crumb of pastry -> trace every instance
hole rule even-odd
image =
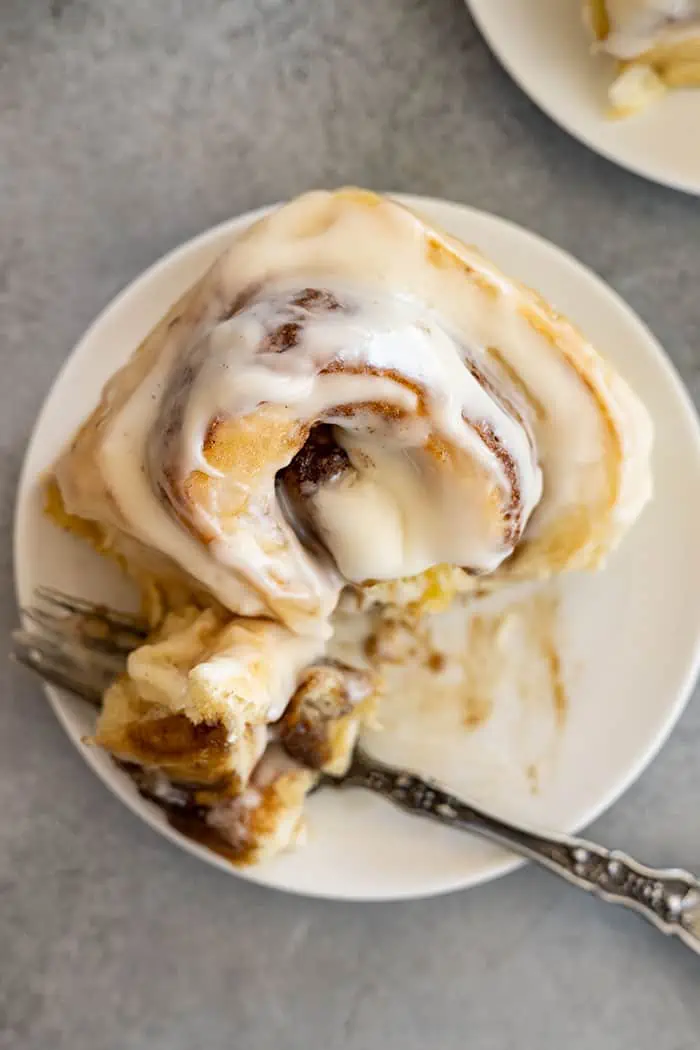
[[[621,64],[619,74],[610,86],[609,95],[612,117],[624,118],[640,111],[665,94],[666,85],[653,66],[638,62]]]
[[[424,643],[417,622],[405,617],[396,617],[389,614],[379,618],[372,632],[365,641],[365,653],[373,665],[385,663],[398,664],[406,663],[415,658],[423,647]]]
[[[358,600],[361,607],[368,608],[375,604],[405,609],[415,615],[438,612],[448,607],[459,592],[472,588],[471,578],[461,567],[442,564],[433,567],[416,576],[388,581],[368,581],[358,588]]]

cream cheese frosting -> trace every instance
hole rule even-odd
[[[633,59],[645,54],[660,44],[673,44],[700,34],[700,0],[605,0],[610,32],[601,46],[608,53],[622,60]]]

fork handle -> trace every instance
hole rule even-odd
[[[443,789],[436,783],[379,762],[357,749],[347,774],[335,783],[337,787],[363,787],[390,801],[408,813],[429,818],[451,828],[478,834],[546,868],[579,888],[592,893],[606,901],[635,910],[663,933],[678,936],[690,949],[700,953],[700,883],[691,873],[680,869],[654,869],[641,864],[621,851],[607,849],[586,840],[570,836],[543,834],[516,826],[483,812]]]

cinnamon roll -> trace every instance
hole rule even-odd
[[[325,654],[340,593],[364,602],[430,610],[473,586],[597,567],[635,519],[649,495],[650,422],[635,396],[576,329],[533,292],[507,278],[475,249],[436,229],[398,202],[356,189],[308,194],[271,213],[237,237],[208,273],[182,297],[106,387],[101,402],[56,465],[50,504],[54,518],[120,559],[148,593],[164,594],[150,643],[132,655],[126,675],[108,691],[95,740],[138,773],[142,789],[168,806],[171,816],[240,859],[264,857],[295,840],[313,769],[342,769],[363,722],[372,716],[381,685],[364,671],[328,663]]]
[[[581,335],[537,295],[507,279],[475,250],[436,230],[395,201],[356,190],[309,193],[262,219],[237,239],[203,279],[179,301],[107,387],[101,403],[55,468],[65,511],[96,524],[104,545],[117,550],[135,571],[147,565],[157,577],[178,576],[237,615],[275,618],[297,633],[322,633],[342,587],[430,579],[438,569],[461,585],[473,575],[530,576],[596,566],[633,520],[649,494],[649,423],[635,396]]]
[[[375,673],[317,657],[318,641],[309,636],[295,635],[271,621],[231,618],[191,608],[168,615],[147,644],[132,652],[126,670],[106,692],[93,741],[110,753],[130,772],[141,792],[164,808],[174,826],[238,864],[253,864],[296,843],[302,833],[304,803],[320,772],[339,774],[346,769],[362,726],[373,721],[380,687]]]
[[[700,0],[585,0],[585,10],[599,50],[613,57],[618,65],[617,75],[610,88],[609,95],[613,116],[626,116],[644,108],[671,88],[700,86]]]

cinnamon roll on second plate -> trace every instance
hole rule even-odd
[[[671,89],[682,87],[700,87],[700,0],[585,0],[585,12],[599,50],[616,60],[618,72],[608,91],[613,116],[624,117],[643,109]]]
[[[238,237],[207,274],[178,302],[107,386],[101,402],[57,464],[49,498],[52,516],[119,558],[147,592],[165,595],[155,614],[153,643],[132,655],[127,675],[107,695],[96,740],[129,766],[189,789],[179,815],[198,820],[247,859],[263,857],[293,839],[313,768],[339,768],[378,698],[379,682],[323,661],[334,609],[343,590],[369,602],[432,609],[472,586],[597,567],[637,516],[649,494],[650,423],[636,397],[575,328],[534,293],[507,278],[475,249],[432,227],[399,203],[361,190],[309,193],[269,214]],[[157,798],[164,783],[143,787]],[[293,759],[278,762],[280,747]]]

